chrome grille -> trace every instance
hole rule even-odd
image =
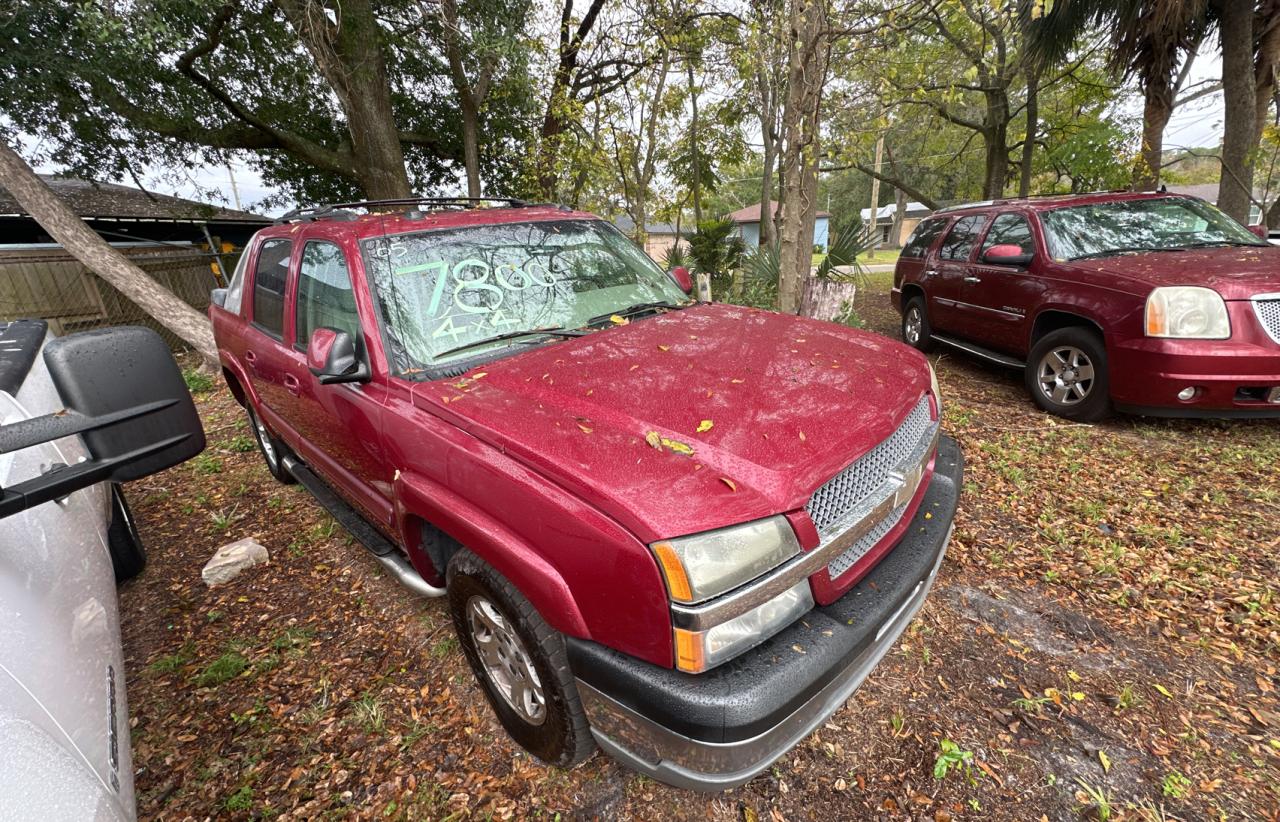
[[[841,532],[844,518],[884,482],[892,470],[897,469],[932,431],[935,424],[930,415],[929,396],[926,392],[908,415],[898,429],[879,445],[831,479],[815,492],[806,506],[806,510],[824,543],[833,532]]]
[[[1280,294],[1273,299],[1270,294],[1267,299],[1253,299],[1253,307],[1257,318],[1274,342],[1280,343]]]
[[[901,519],[908,506],[903,505],[898,507],[878,523],[864,536],[828,564],[828,574],[833,581],[851,568],[886,536]]]

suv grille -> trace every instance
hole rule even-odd
[[[929,396],[926,392],[908,415],[898,429],[879,445],[832,478],[815,492],[805,507],[815,526],[822,542],[844,529],[840,527],[845,517],[885,481],[890,471],[899,467],[911,454],[925,437],[931,435],[935,425],[930,416]]]
[[[1253,305],[1256,316],[1274,342],[1280,343],[1280,296],[1272,298],[1266,299],[1253,299]]]

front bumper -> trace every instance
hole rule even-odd
[[[761,772],[839,709],[894,644],[923,603],[944,557],[961,486],[964,462],[958,445],[949,437],[940,438],[933,477],[904,537],[857,585],[835,602],[815,609],[755,649],[708,673],[692,675],[652,665],[586,640],[568,638],[570,660],[595,739],[605,752],[629,767],[665,783],[709,792],[736,787]]]

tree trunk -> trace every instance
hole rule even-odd
[[[483,196],[480,178],[478,142],[479,114],[470,94],[459,94],[459,101],[462,117],[462,124],[465,173],[466,171],[468,197],[477,198]]]
[[[691,101],[690,141],[691,161],[693,166],[692,195],[695,223],[702,223],[701,186],[701,164],[698,139],[698,94],[695,82],[694,66],[691,56],[687,56],[686,61],[689,93]]]
[[[461,114],[464,166],[467,183],[468,197],[477,198],[482,196],[479,168],[479,113],[489,78],[482,76],[474,86],[468,78],[463,58],[463,45],[459,42],[460,30],[456,0],[441,0],[439,4],[441,19],[442,36],[451,79]]]
[[[1019,197],[1025,198],[1030,195],[1033,170],[1034,151],[1038,132],[1038,109],[1039,69],[1031,66],[1027,72],[1026,126],[1020,164]]]
[[[1163,160],[1163,135],[1173,110],[1174,90],[1163,82],[1154,82],[1145,89],[1142,143],[1140,153],[1133,168],[1132,187],[1138,191],[1154,190],[1158,188]]]
[[[760,201],[759,245],[766,247],[772,247],[775,241],[776,233],[770,210],[770,205],[773,199],[773,177],[776,158],[776,147],[774,130],[776,126],[776,90],[769,81],[765,67],[758,67],[756,74],[759,96],[763,159]]]
[[[557,59],[552,75],[552,83],[539,135],[539,142],[535,169],[539,194],[544,200],[555,201],[558,175],[558,163],[562,137],[569,125],[569,110],[574,101],[570,88],[577,69],[582,43],[594,27],[605,0],[593,0],[576,29],[570,29],[574,0],[563,0],[558,36]]]
[[[908,200],[906,192],[900,188],[895,188],[895,210],[892,222],[891,236],[889,245],[893,247],[901,247],[902,243],[902,228]]]
[[[1253,28],[1254,0],[1223,0],[1221,7],[1220,35],[1223,53],[1222,72],[1224,99],[1224,132],[1222,152],[1222,167],[1217,204],[1220,209],[1241,223],[1248,223],[1253,176],[1252,153],[1256,145],[1256,89]]]
[[[161,325],[192,346],[211,367],[216,367],[219,360],[210,322],[207,318],[150,277],[105,241],[68,208],[39,178],[21,157],[4,142],[0,142],[0,183],[35,220],[72,256],[118,290]]]
[[[343,110],[352,142],[352,152],[361,186],[369,199],[391,199],[409,197],[411,191],[391,101],[390,83],[381,49],[382,36],[377,18],[369,0],[345,0],[331,21],[321,3],[310,0],[274,0],[287,17],[321,73],[332,88]]]
[[[795,314],[800,308],[803,283],[812,268],[813,233],[817,208],[817,175],[820,148],[819,129],[821,101],[829,62],[828,20],[825,0],[789,0],[790,40],[794,44],[790,60],[787,95],[783,118],[783,126],[786,142],[782,163],[785,177],[780,257],[779,310]]]

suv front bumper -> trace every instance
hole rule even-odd
[[[571,664],[594,737],[604,751],[627,766],[668,784],[710,792],[739,786],[761,772],[839,709],[893,645],[922,605],[944,557],[962,481],[963,459],[956,441],[944,435],[939,442],[933,477],[906,533],[873,570],[839,600],[813,610],[763,644],[711,672],[693,675],[652,665],[591,642],[567,637]]]

